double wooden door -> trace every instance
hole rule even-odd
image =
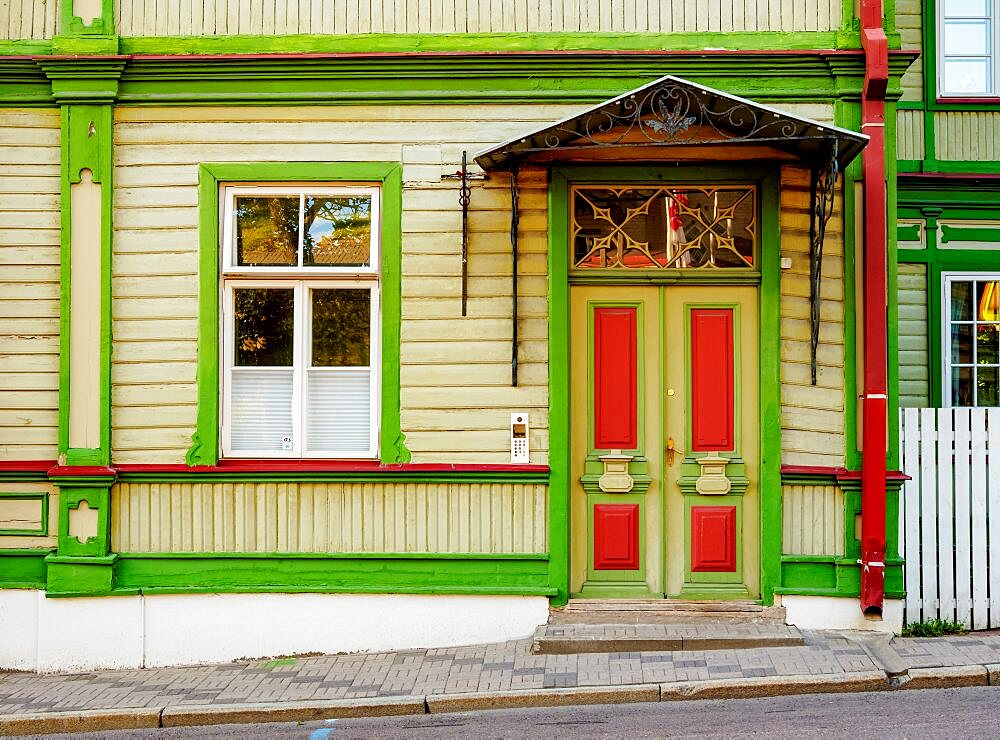
[[[755,598],[759,592],[759,468],[757,288],[753,286],[571,286],[571,471],[572,489],[571,594],[591,598],[643,598],[664,596],[691,599]]]

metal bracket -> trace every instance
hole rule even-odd
[[[490,177],[485,173],[470,174],[468,170],[467,151],[463,150],[461,170],[451,174],[445,174],[441,176],[442,180],[460,180],[459,199],[459,204],[462,209],[461,282],[461,313],[463,317],[467,316],[468,282],[468,221],[469,207],[471,200],[471,188],[469,184],[470,180],[486,180]]]
[[[839,173],[838,154],[838,142],[834,139],[831,145],[829,161],[822,165],[814,165],[811,172],[810,247],[809,251],[810,265],[810,311],[811,383],[814,387],[817,383],[817,355],[819,340],[822,267],[823,249],[827,225],[833,213],[837,178]]]
[[[515,388],[518,384],[518,242],[519,220],[519,168],[516,163],[511,170],[510,188],[511,198],[511,218],[510,237],[512,257],[512,337],[511,360],[511,385]]]

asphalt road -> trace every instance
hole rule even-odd
[[[935,738],[1000,737],[1000,686],[975,688],[887,692],[863,694],[831,694],[739,700],[720,700],[493,711],[367,719],[342,719],[323,722],[241,725],[117,732],[72,736],[78,738],[291,738],[314,740],[345,740],[349,738],[467,738],[728,737]]]

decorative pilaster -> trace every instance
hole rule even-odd
[[[119,57],[51,57],[36,60],[52,84],[52,94],[61,107],[61,209],[59,465],[50,472],[50,480],[60,489],[58,551],[47,558],[49,595],[80,595],[109,593],[112,587],[114,555],[110,553],[110,488],[115,478],[110,466],[111,260],[113,227],[112,152],[112,113],[125,60]],[[81,43],[94,41],[95,33],[79,39]]]

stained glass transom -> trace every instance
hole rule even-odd
[[[756,243],[756,190],[752,185],[735,186],[679,187],[624,187],[588,186],[574,189],[572,227],[573,263],[575,268],[753,268]]]

